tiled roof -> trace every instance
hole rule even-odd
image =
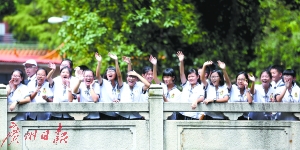
[[[21,49],[13,48],[11,49],[0,49],[0,62],[5,62],[20,63],[24,63],[26,60],[30,59],[34,59],[39,64],[47,64],[50,62],[57,64],[60,64],[62,59],[57,50],[47,50],[29,49]]]

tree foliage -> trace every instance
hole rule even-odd
[[[276,1],[264,0],[234,0],[230,1],[208,0],[200,0],[196,1],[190,0],[166,0],[162,1],[152,0],[125,0],[121,1],[97,0],[59,0],[49,1],[27,0],[27,3],[15,0],[17,13],[7,17],[6,20],[15,27],[14,33],[22,40],[26,34],[30,39],[36,39],[51,46],[61,43],[64,38],[65,46],[61,49],[61,53],[72,59],[77,66],[83,64],[95,68],[94,52],[98,51],[105,59],[104,68],[114,62],[109,60],[107,53],[112,52],[117,54],[119,58],[123,55],[132,57],[134,68],[140,70],[142,66],[149,65],[148,56],[152,54],[159,59],[159,70],[171,67],[177,70],[178,62],[175,52],[181,50],[185,55],[185,61],[186,69],[200,67],[206,60],[221,60],[225,62],[232,77],[239,71],[246,71],[258,74],[263,69],[273,64],[281,64],[289,68],[299,69],[298,65],[299,61],[298,57],[299,49],[298,43],[299,33],[299,0],[280,0]],[[57,25],[46,23],[47,17],[54,16],[67,15],[71,17],[67,22]],[[125,64],[121,63],[122,71],[126,70]],[[59,28],[59,37],[55,34]]]

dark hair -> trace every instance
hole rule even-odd
[[[38,72],[40,70],[44,70],[46,74],[46,77],[48,75],[48,71],[44,68],[40,68],[36,71]]]
[[[270,67],[269,71],[271,71],[271,69],[276,69],[279,73],[283,73],[283,67],[280,65],[274,65]]]
[[[11,72],[11,76],[14,72],[18,71],[20,73],[21,79],[22,77],[21,83],[24,84],[24,74],[22,70],[20,69],[14,69],[12,73]]]
[[[72,60],[65,58],[67,59],[63,59],[61,63],[65,61],[68,61],[70,65],[70,68],[73,69],[73,64]]]
[[[247,73],[243,71],[242,71],[238,73],[236,77],[236,81],[238,77],[238,76],[242,74],[243,74],[248,82],[249,82],[249,79]]]
[[[187,75],[189,75],[193,73],[197,74],[195,75],[198,76],[198,71],[192,68],[193,69],[189,69],[187,73]]]
[[[217,72],[217,74],[219,75],[220,81],[219,83],[221,87],[222,86],[226,83],[225,82],[224,77],[222,72],[220,71],[222,70],[214,70],[210,73],[213,74],[211,73]],[[212,83],[211,81],[211,85],[214,85]]]
[[[163,72],[162,79],[162,81],[164,76],[169,76],[174,77],[173,83],[174,82],[176,81],[176,76],[175,71],[171,68],[166,68]]]
[[[69,71],[70,75],[70,78],[72,74],[72,70],[68,67],[67,66],[63,67],[60,71],[61,74],[62,70],[67,69]]]
[[[296,71],[292,69],[287,69],[283,71],[283,75],[291,75],[292,77],[296,77]]]
[[[116,68],[114,66],[109,66],[106,70],[104,75],[103,73],[103,78],[107,80],[108,80],[107,75],[107,71],[110,70],[114,70],[116,73]],[[116,75],[116,79],[115,80],[117,79],[117,73]]]
[[[146,67],[143,67],[142,72],[142,74],[146,74],[147,72],[152,71],[152,68],[148,66],[144,66]]]
[[[261,76],[265,71],[269,76],[271,79],[272,77],[272,76],[270,72],[271,71],[267,69],[263,71],[262,71],[260,75],[261,78]]]
[[[89,69],[86,65],[81,65],[77,67],[81,68],[79,69],[84,71],[86,70],[90,70]]]
[[[287,69],[283,71],[283,75],[291,75],[294,79],[296,76],[296,71],[292,69]],[[292,81],[292,85],[296,84],[295,83],[295,81]],[[283,81],[284,83],[284,80]]]
[[[94,76],[94,72],[93,71],[89,69],[84,69],[86,70],[83,70],[84,75],[86,71],[87,73],[88,71],[92,72],[93,77]]]

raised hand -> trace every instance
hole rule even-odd
[[[83,76],[83,70],[79,70],[81,69],[79,67],[75,67],[74,71],[75,69],[75,77],[76,77],[81,81],[83,81],[84,77]]]
[[[179,61],[183,61],[184,59],[184,53],[183,55],[182,51],[178,51],[177,54],[177,58],[178,56]]]
[[[49,61],[48,67],[54,70],[56,69],[56,65],[54,63],[50,62]]]
[[[250,81],[255,82],[255,78],[252,74],[251,76],[248,72],[248,77]]]
[[[9,82],[9,85],[11,89],[12,91],[14,87],[14,80],[13,82],[14,78],[13,76],[12,78]]]
[[[288,89],[290,87],[291,83],[290,79],[289,81],[288,79],[285,83],[286,88]]]
[[[216,62],[218,62],[218,66],[223,70],[226,69],[226,64],[223,62],[219,60]]]
[[[70,86],[70,80],[65,78],[63,80],[63,84],[68,87]]]
[[[131,61],[130,57],[124,56],[122,56],[123,61],[127,63],[128,64],[132,63],[131,62]]]
[[[208,66],[213,64],[213,61],[209,60],[209,61],[204,62],[203,66]]]
[[[110,58],[114,59],[115,60],[119,59],[118,58],[117,55],[113,54],[109,52],[109,54],[108,54]]]
[[[157,59],[151,55],[150,54],[149,61],[154,65],[158,64],[157,63]]]
[[[99,63],[100,61],[101,63],[102,59],[101,55],[98,54],[98,52],[95,53],[95,57]]]

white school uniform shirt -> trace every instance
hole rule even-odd
[[[300,102],[300,89],[298,85],[294,84],[291,89],[291,91],[287,90],[286,91],[282,100],[282,102],[287,103],[294,103],[292,102],[296,103]],[[284,86],[280,87],[279,86],[276,90],[276,95],[280,95],[283,90],[286,87]]]
[[[59,76],[53,79],[54,84],[52,88],[51,88],[54,94],[53,102],[56,103],[65,102],[69,102],[68,98],[67,87],[64,86],[62,80],[63,79]],[[70,87],[72,90],[74,86],[73,84],[77,82],[77,79],[75,77],[71,76],[70,81]]]
[[[40,89],[40,90],[36,95],[31,101],[32,102],[43,103],[47,103],[47,101],[43,99],[42,95],[43,96],[46,95],[48,99],[49,98],[53,98],[53,93],[49,86],[49,82],[45,81]],[[37,120],[49,120],[50,118],[50,112],[46,112],[36,113],[30,112],[29,115],[30,118],[33,119],[37,118]],[[29,92],[31,94],[35,92],[37,88],[37,82],[36,80],[34,81],[29,82],[27,86],[28,86]]]
[[[204,93],[203,86],[198,83],[192,88],[192,86],[188,80],[187,82],[182,85],[183,90],[182,91],[181,95],[180,102],[187,102],[191,103],[196,100],[202,96],[204,97]],[[204,114],[202,113],[204,112],[180,112],[182,115],[193,118],[198,119],[199,119],[200,115]]]
[[[121,92],[121,103],[132,102],[145,102],[142,99],[142,95],[146,93],[147,92],[143,90],[143,87],[144,85],[137,82],[136,83],[131,90],[130,86],[125,82],[124,81],[123,85],[120,90]],[[132,119],[139,118],[143,117],[137,112],[119,112],[119,115],[124,117],[127,118]]]
[[[80,101],[81,102],[86,103],[90,102],[94,102],[91,96],[90,91],[91,93],[90,89],[88,89],[85,83],[86,82],[81,82],[79,87]],[[88,114],[87,118],[92,119],[96,119],[100,118],[99,112],[92,112]],[[94,83],[93,85],[93,89],[96,94],[100,97],[100,87],[99,83]]]
[[[263,87],[260,83],[260,85],[255,85],[254,100],[254,102],[265,103],[270,102],[271,100],[271,98],[276,98],[274,97],[276,93],[276,92],[275,88],[270,85],[270,86],[267,93],[266,94]]]
[[[118,93],[117,94],[118,90],[119,89],[115,89],[117,90],[117,93],[116,91],[114,96],[112,91],[114,90],[114,89],[111,84],[110,81],[106,80],[107,79],[102,79],[102,84],[100,84],[100,97],[99,102],[101,102],[112,103],[115,97],[117,97]],[[117,116],[116,112],[100,112],[102,113],[109,116],[115,117]]]
[[[300,101],[300,90],[299,86],[294,83],[294,85],[292,87],[291,91],[287,90],[286,91],[286,92],[282,100],[283,103],[299,103]],[[278,112],[277,115],[277,119],[280,120],[300,120],[294,116],[294,113],[286,112]],[[283,92],[284,86],[283,86],[276,88],[276,95],[277,95],[281,94],[282,90]]]
[[[27,85],[32,82],[36,81],[36,74],[32,75],[32,76],[27,78],[27,79],[29,82],[28,81]]]
[[[163,89],[164,95],[168,101],[169,102],[180,102],[181,95],[181,91],[179,90],[178,89],[176,85],[174,85],[172,89],[169,92],[167,86],[167,85],[163,83],[160,83],[160,85],[161,85]],[[168,117],[169,120],[176,120],[176,112],[173,112],[171,116]]]
[[[212,99],[216,98],[217,99],[226,97],[224,96],[229,96],[229,95],[228,89],[225,83],[223,86],[218,86],[218,89],[216,90],[215,86],[214,86],[211,84],[207,84],[207,89],[206,87],[207,94],[207,98],[205,99]],[[205,114],[212,117],[212,118],[219,119],[224,119],[225,117],[222,112],[206,112]]]
[[[248,102],[247,95],[247,91],[245,90],[243,94],[240,93],[240,91],[239,87],[235,84],[233,84],[230,90],[230,97],[229,102]],[[248,118],[248,116],[249,112],[244,112],[243,114],[244,118]],[[247,90],[250,90],[249,87]]]
[[[160,83],[161,87],[162,86],[164,93],[164,95],[169,102],[180,102],[181,95],[181,91],[179,90],[178,89],[176,85],[174,85],[174,86],[169,92],[167,86],[167,85],[163,83]]]
[[[63,86],[62,80],[60,76],[57,77],[53,79],[54,84],[52,88],[51,88],[54,94],[53,101],[53,103],[69,102],[68,97],[68,92],[67,88]],[[71,116],[67,113],[62,113],[52,112],[51,115],[52,116],[60,118],[62,117],[65,118],[70,118]],[[70,87],[72,90],[74,86],[73,84],[77,82],[77,78],[76,80],[75,77],[71,76],[70,81]]]
[[[248,102],[247,95],[247,91],[245,90],[243,94],[240,93],[240,90],[238,86],[234,84],[233,84],[230,90],[230,97],[229,102]],[[249,89],[249,88],[247,89],[248,91]]]
[[[285,86],[285,84],[281,78],[276,84],[275,81],[272,81],[271,84],[274,89],[277,89],[279,87]]]
[[[142,94],[140,100],[140,102],[148,102],[149,96],[149,90],[148,88],[145,92],[145,94]],[[144,83],[143,83],[139,81],[138,80],[137,84],[142,84],[140,85],[144,86]]]
[[[28,87],[25,85],[21,83],[20,84],[16,86],[18,87],[7,96],[7,100],[9,105],[12,103],[18,101],[16,100],[21,100],[25,98],[30,95],[29,92]],[[15,120],[26,120],[28,115],[28,113],[24,112],[26,113],[19,113],[15,116]],[[9,85],[6,86],[6,91],[8,91]]]

